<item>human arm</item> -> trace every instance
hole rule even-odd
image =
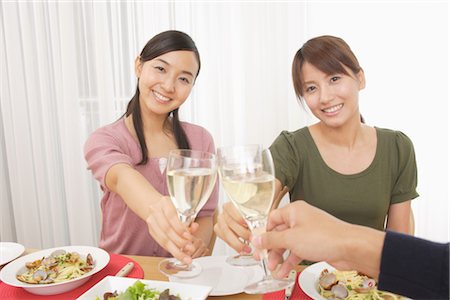
[[[449,299],[449,243],[445,244],[437,243],[411,236],[388,231],[385,239],[380,267],[379,286],[380,290],[386,290],[407,296],[414,299]]]
[[[411,234],[414,232],[414,228],[411,228],[411,223],[410,221],[413,213],[411,209],[411,200],[410,200],[399,203],[390,205],[388,214],[387,219],[386,229],[388,230],[395,231],[400,233]]]
[[[267,232],[258,237],[253,237],[252,242],[255,247],[269,249],[269,268],[273,270],[282,259],[282,255],[288,248],[290,252],[288,257],[283,263],[276,275],[283,278],[290,270],[302,260],[319,261],[325,260],[338,269],[346,270],[356,269],[374,278],[378,277],[381,253],[385,233],[369,228],[344,222],[319,209],[299,200],[271,212],[268,222]]]
[[[138,168],[149,170],[147,166],[141,166],[137,165],[141,158],[140,150],[130,147],[135,142],[131,137],[123,119],[117,122],[98,129],[87,140],[84,147],[84,153],[88,168],[100,184],[103,191],[118,195],[132,212],[147,224],[149,233],[158,244],[179,259],[184,259],[179,249],[183,247],[189,249],[190,234],[178,218],[174,218],[175,210],[168,197],[163,197]],[[167,235],[162,228],[169,226],[180,231],[182,227],[184,236],[180,236],[172,231],[172,236]],[[171,220],[165,219],[167,214]],[[152,214],[156,218],[149,218]],[[159,221],[162,217],[166,220]],[[154,222],[154,225],[146,221]],[[178,241],[173,243],[174,239]]]
[[[384,232],[358,225],[347,223],[336,218],[321,210],[310,205],[303,201],[297,201],[270,213],[268,227],[270,231],[252,239],[252,243],[259,249],[264,248],[269,250],[269,268],[273,270],[277,264],[281,261],[284,250],[289,249],[290,254],[276,275],[283,278],[300,260],[326,261],[338,269],[343,270],[356,270],[378,280],[380,289],[418,299],[449,299],[449,243],[444,244],[432,242],[407,235],[390,231]]]
[[[191,257],[179,249],[185,249],[187,252],[192,251],[193,247],[191,243],[192,237],[187,228],[179,219],[175,208],[168,197],[163,196],[137,171],[129,165],[124,163],[119,163],[112,166],[107,172],[105,176],[105,183],[108,189],[120,195],[128,207],[142,219],[147,222],[149,232],[158,244],[168,251],[175,257],[187,263],[191,263]]]
[[[414,147],[412,141],[404,134],[400,132],[396,132],[395,137],[395,143],[392,143],[397,151],[397,157],[395,157],[395,163],[391,165],[392,169],[392,174],[396,174],[393,179],[395,183],[392,188],[391,201],[387,217],[386,230],[390,230],[407,234],[414,234],[414,218],[411,206],[411,201],[420,195],[416,192],[417,184],[417,178],[418,178]],[[395,153],[393,150],[391,153]]]

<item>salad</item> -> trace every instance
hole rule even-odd
[[[146,288],[145,284],[138,280],[133,285],[129,287],[123,292],[117,293],[117,291],[113,292],[108,292],[103,295],[103,300],[182,300],[178,295],[171,295],[169,289],[167,289],[162,292],[152,288]],[[97,296],[96,300],[100,300]]]

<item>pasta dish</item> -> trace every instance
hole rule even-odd
[[[324,269],[320,276],[318,284],[318,291],[323,298],[330,299],[361,300],[391,300],[404,299],[404,298],[395,294],[378,290],[376,281],[368,276],[361,274],[356,271],[336,271],[329,272],[328,269]]]
[[[33,284],[48,284],[71,280],[80,277],[94,268],[94,263],[91,254],[87,254],[86,259],[81,258],[80,254],[76,252],[67,252],[64,250],[56,250],[48,256],[25,264],[27,271],[16,276],[17,279],[23,282]]]

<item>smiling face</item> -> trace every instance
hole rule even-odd
[[[136,60],[135,69],[136,75],[139,79],[138,85],[140,93],[139,97],[141,110],[142,115],[156,115],[165,117],[172,111],[178,108],[185,102],[191,91],[194,84],[199,65],[193,52],[181,50],[183,51],[174,51],[163,54],[149,61],[143,62],[138,57]]]
[[[306,61],[301,69],[301,73],[303,80],[303,98],[313,114],[322,122],[327,126],[336,127],[341,126],[351,120],[355,119],[359,121],[360,116],[359,111],[359,91],[365,87],[365,80],[363,71],[359,71],[355,76],[351,70],[344,66],[345,70],[352,75],[340,74],[326,74]]]

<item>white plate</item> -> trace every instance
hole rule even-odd
[[[178,295],[183,299],[197,299],[199,300],[206,299],[211,290],[210,286],[193,285],[160,281],[147,280],[123,277],[107,276],[78,298],[76,299],[87,299],[91,300],[96,298],[103,299],[104,293],[117,291],[119,293],[124,291],[138,280],[147,285],[147,287],[156,289],[162,292],[163,291],[168,288],[171,294]]]
[[[327,300],[323,297],[319,294],[317,287],[318,280],[322,271],[325,269],[327,269],[331,272],[335,270],[335,268],[325,262],[318,262],[307,267],[301,272],[298,278],[298,282],[301,288],[307,295],[313,299],[322,300]]]
[[[88,246],[63,246],[39,251],[23,256],[8,264],[0,271],[0,280],[9,285],[22,288],[31,293],[41,295],[52,295],[66,292],[82,285],[94,274],[103,269],[108,263],[110,258],[108,253],[102,249]],[[16,277],[16,275],[26,272],[25,264],[42,258],[50,255],[53,251],[62,249],[68,252],[78,252],[83,259],[90,253],[93,258],[95,266],[94,269],[78,278],[72,280],[50,284],[29,284],[19,281]]]
[[[0,265],[6,264],[7,263],[13,260],[18,257],[23,253],[25,249],[23,245],[17,243],[9,242],[0,242]]]
[[[310,297],[317,300],[327,300],[319,294],[317,286],[321,272],[325,269],[328,269],[330,273],[336,269],[325,262],[318,262],[307,267],[299,274],[298,282],[303,291]],[[411,299],[404,297],[403,296],[402,300],[411,300]]]
[[[211,296],[220,296],[238,294],[243,292],[246,286],[257,281],[261,280],[263,276],[263,272],[260,266],[253,266],[239,267],[230,265],[225,261],[228,256],[207,256],[193,259],[202,266],[202,272],[196,277],[183,279],[170,276],[169,281],[174,282],[212,286]]]

